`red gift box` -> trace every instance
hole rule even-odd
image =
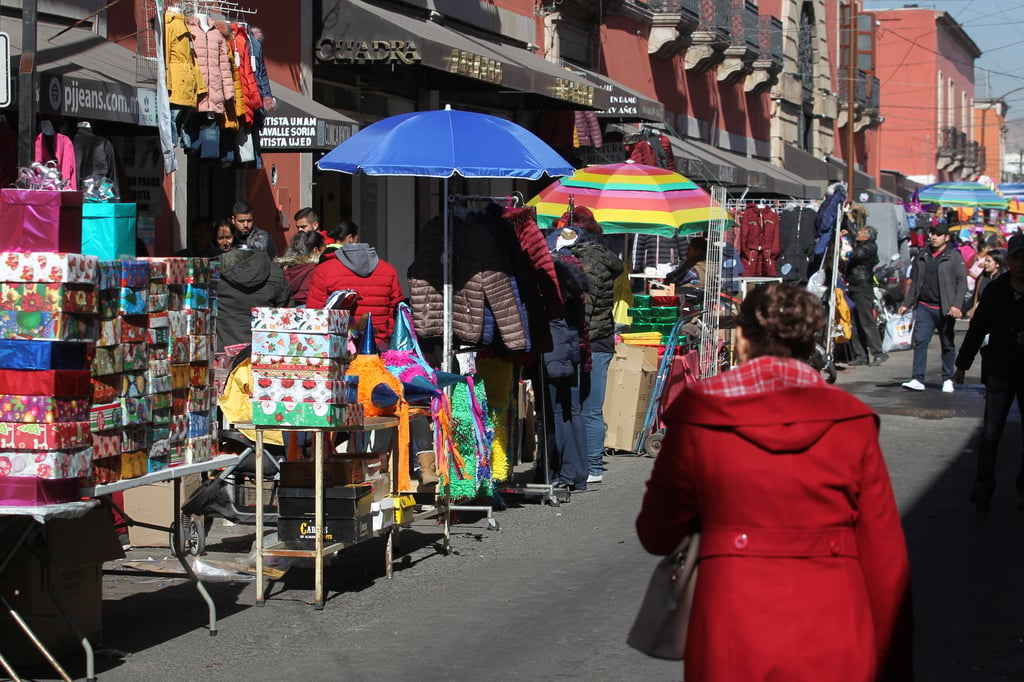
[[[26,370],[0,369],[0,386],[11,393],[16,392],[21,395],[65,397],[89,397],[91,393],[90,370]]]
[[[90,422],[81,421],[79,422],[60,422],[47,424],[7,422],[0,422],[0,449],[51,450],[71,449],[91,445]]]
[[[33,252],[57,252],[80,253],[82,248],[82,193],[75,191],[0,189],[0,251]]]

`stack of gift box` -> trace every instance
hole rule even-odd
[[[254,308],[252,312],[252,421],[257,425],[328,427],[360,425],[364,418],[357,397],[357,386],[346,380],[348,332],[349,315],[347,311],[326,309],[276,308]]]
[[[77,500],[80,479],[90,476],[93,458],[89,428],[90,364],[93,357],[97,307],[97,258],[76,254],[3,252],[0,256],[0,383],[4,393],[0,397],[0,505],[32,505]]]

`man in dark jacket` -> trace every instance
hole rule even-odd
[[[222,352],[225,346],[251,343],[251,307],[290,307],[292,303],[292,294],[282,269],[273,263],[265,251],[242,248],[225,252],[220,259],[220,281],[217,288],[218,299],[217,324],[217,352]]]
[[[878,365],[887,359],[888,355],[882,351],[879,330],[873,315],[874,305],[874,268],[878,264],[877,231],[874,227],[865,225],[856,232],[853,248],[846,263],[845,277],[848,287],[847,293],[854,303],[854,328],[851,340],[854,356],[851,365],[867,365],[869,361],[866,351],[870,351],[872,358],[869,364]]]
[[[956,360],[955,383],[962,384],[966,372],[980,348],[982,355],[981,378],[986,387],[984,419],[978,452],[976,475],[969,497],[979,511],[988,511],[995,486],[995,463],[997,450],[1011,406],[1015,397],[1024,422],[1024,237],[1015,234],[1008,246],[1009,274],[996,278],[986,287],[974,314]],[[1024,458],[1016,482],[1018,493],[1024,501]],[[987,334],[989,343],[982,347]]]
[[[898,311],[901,315],[914,306],[913,348],[913,378],[901,385],[908,390],[921,391],[925,389],[924,380],[927,363],[927,349],[934,332],[939,331],[942,357],[942,392],[952,393],[955,355],[954,328],[955,320],[962,316],[961,306],[967,289],[966,266],[959,252],[949,246],[950,236],[945,226],[941,224],[930,227],[929,248],[921,250],[912,262],[910,286]]]
[[[231,222],[235,237],[234,246],[239,247],[243,246],[256,250],[261,250],[267,252],[272,260],[278,256],[276,245],[268,232],[255,226],[254,219],[254,213],[252,205],[245,201],[238,201],[233,204]]]

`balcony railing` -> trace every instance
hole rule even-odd
[[[632,3],[645,8],[652,12],[659,13],[673,13],[671,14],[686,13],[695,16],[700,16],[700,0],[647,0],[646,2],[639,0]]]
[[[782,20],[769,15],[759,15],[758,20],[758,46],[761,59],[768,59],[781,64],[783,59],[782,36]]]

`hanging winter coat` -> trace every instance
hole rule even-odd
[[[653,149],[648,141],[643,139],[633,144],[624,146],[628,156],[628,160],[640,164],[651,166],[657,166],[656,157]]]
[[[199,96],[197,109],[201,112],[225,113],[225,101],[235,97],[230,65],[223,35],[213,22],[205,15],[197,15],[188,18],[187,22],[192,38],[197,65],[207,87],[207,92]]]
[[[603,138],[596,111],[574,111],[574,121],[580,145],[585,145],[600,149],[603,145]]]
[[[773,210],[750,204],[742,213],[740,219],[740,251],[746,276],[774,277],[776,273],[775,261],[780,254],[779,241],[779,217]]]
[[[234,33],[233,43],[237,57],[236,63],[242,87],[245,107],[245,120],[251,124],[255,119],[256,112],[262,108],[262,100],[253,70],[248,43],[248,31],[244,24],[235,23],[231,25]]]
[[[199,96],[207,92],[207,87],[196,61],[192,44],[192,35],[181,12],[167,11],[164,16],[164,36],[167,86],[170,104],[185,107],[197,107]]]
[[[231,73],[233,95],[226,103],[224,117],[219,117],[223,122],[223,129],[238,131],[241,122],[245,120],[245,99],[238,67],[237,66],[238,60],[235,52],[233,34],[231,27],[227,22],[218,21],[215,26],[225,38],[224,47]],[[222,139],[228,137],[222,135]]]
[[[816,218],[815,224],[818,237],[814,247],[814,254],[820,263],[820,257],[824,255],[832,239],[836,226],[837,217],[846,198],[845,186],[840,183],[836,183],[829,187],[826,197],[819,209]]]
[[[82,184],[85,178],[92,177],[96,179],[106,178],[111,181],[115,195],[119,195],[119,188],[116,159],[113,145],[109,139],[96,135],[91,129],[80,127],[72,141],[76,166],[76,173],[78,180],[78,188],[83,190]]]
[[[536,273],[538,286],[547,320],[559,319],[566,315],[558,280],[550,252],[543,234],[536,222],[536,210],[533,206],[506,210],[504,215],[515,231],[520,244],[533,266]]]
[[[248,33],[248,43],[252,69],[259,94],[262,100],[272,97],[271,87],[264,60],[263,46],[262,42],[254,37],[251,29]],[[261,106],[267,108],[265,101]]]
[[[68,187],[77,188],[76,159],[73,143],[69,137],[61,133],[56,133],[52,136],[47,136],[41,133],[36,137],[34,151],[35,162],[46,163],[52,160],[56,162],[62,178],[69,183]]]

